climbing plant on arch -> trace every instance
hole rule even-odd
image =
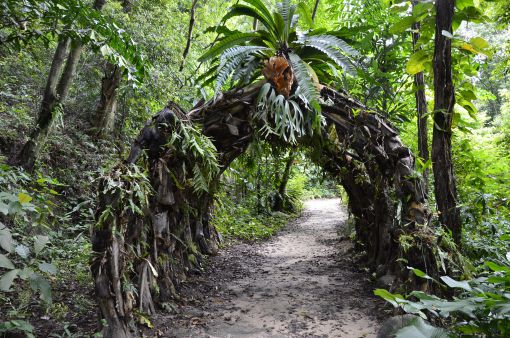
[[[200,266],[203,256],[216,253],[219,239],[210,219],[213,198],[222,173],[253,141],[255,133],[260,133],[269,142],[314,148],[312,159],[340,181],[349,196],[349,208],[355,220],[357,240],[361,250],[365,251],[366,263],[381,275],[393,276],[397,284],[418,285],[422,280],[415,278],[407,266],[417,268],[432,276],[438,275],[441,268],[455,262],[455,249],[445,237],[438,238],[430,226],[430,216],[421,178],[415,173],[413,154],[402,143],[395,128],[380,114],[369,109],[345,93],[320,84],[313,68],[295,53],[290,44],[280,41],[276,33],[276,53],[257,56],[264,66],[257,62],[249,81],[242,81],[227,92],[218,91],[213,99],[198,104],[187,112],[171,102],[148,122],[134,142],[129,157],[101,179],[97,223],[92,230],[93,255],[91,265],[98,304],[106,324],[103,330],[104,337],[128,337],[136,335],[136,320],[153,314],[178,296],[179,286],[190,272]],[[287,0],[278,6],[281,18],[260,8],[260,0],[249,0],[259,21],[268,20],[272,14],[277,30],[292,32],[293,8]],[[229,61],[221,56],[218,61],[220,71]],[[324,35],[322,50],[341,48],[326,46]],[[234,46],[222,50],[232,55]],[[235,65],[230,71],[245,69]],[[269,33],[272,28],[268,24],[265,28]],[[249,12],[247,4],[241,11]]]

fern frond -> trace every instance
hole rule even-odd
[[[240,16],[246,16],[251,17],[257,20],[267,28],[268,32],[274,31],[275,24],[272,16],[260,11],[256,8],[245,5],[240,4],[236,4],[231,7],[229,12],[222,18],[222,22],[226,22],[228,20],[233,17]]]
[[[218,68],[218,74],[216,82],[215,91],[216,93],[220,91],[222,86],[224,85],[230,76],[247,58],[250,54],[262,51],[267,49],[266,47],[256,46],[237,46],[226,50],[220,58],[220,64]]]
[[[268,22],[272,22],[272,17],[271,13],[265,4],[260,0],[243,0],[244,2],[249,4],[253,6],[256,10],[260,12],[261,16]]]
[[[242,67],[239,67],[232,77],[232,81],[238,81],[239,84],[244,85],[250,83],[255,76],[258,70],[260,71],[260,62],[261,62],[260,58],[254,55],[249,55],[246,60],[242,65]]]
[[[199,57],[198,61],[203,62],[220,55],[222,53],[229,48],[238,45],[245,43],[253,39],[260,37],[258,33],[235,33],[225,37],[219,41],[201,56]]]
[[[315,85],[312,79],[313,77],[304,61],[296,54],[291,52],[289,53],[289,57],[294,73],[295,78],[297,81],[299,86],[298,88],[299,92],[304,98],[305,104],[309,105],[310,108],[316,112],[320,112],[319,94]]]
[[[284,41],[287,42],[290,31],[292,24],[294,15],[296,8],[296,6],[291,4],[290,0],[283,0],[282,2],[278,3],[277,4],[277,8],[279,13],[282,17],[283,18],[284,26],[283,33],[285,38]]]
[[[332,46],[341,50],[348,55],[353,56],[358,56],[360,53],[347,43],[341,39],[335,36],[331,35],[321,34],[323,35],[316,35],[308,36],[305,43],[309,41],[315,41]]]
[[[238,55],[246,55],[261,51],[268,50],[268,48],[261,46],[236,46],[234,47],[228,48],[228,49],[224,51],[220,58],[220,64],[224,63],[225,61],[234,57]]]
[[[325,54],[333,61],[339,66],[349,73],[353,73],[354,69],[352,61],[332,46],[322,42],[313,40],[307,40],[304,45],[318,50]]]

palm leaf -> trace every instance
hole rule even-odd
[[[309,70],[305,62],[294,52],[289,53],[289,58],[294,72],[295,78],[297,81],[299,86],[298,90],[304,99],[305,103],[309,105],[311,109],[317,112],[320,112],[319,95],[316,87],[312,79],[312,75]]]
[[[234,46],[244,43],[256,38],[260,37],[258,33],[235,33],[225,37],[219,41],[201,56],[197,59],[201,62],[206,61],[219,55],[227,49]]]

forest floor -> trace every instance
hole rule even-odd
[[[383,302],[373,297],[372,290],[376,287],[369,280],[369,275],[353,263],[352,242],[345,236],[347,215],[338,198],[307,201],[302,216],[292,222],[271,240],[255,244],[243,243],[230,246],[211,259],[204,274],[191,278],[182,288],[182,304],[174,315],[162,314],[155,318],[154,323],[162,337],[375,337],[383,315]]]

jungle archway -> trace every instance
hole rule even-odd
[[[214,193],[222,173],[249,145],[255,133],[268,122],[257,118],[258,96],[266,80],[226,92],[206,103],[200,103],[187,113],[172,101],[148,122],[134,143],[127,161],[115,168],[101,180],[98,222],[92,232],[93,255],[91,267],[95,282],[96,295],[102,316],[106,321],[103,334],[108,337],[130,337],[136,328],[134,314],[152,315],[178,294],[179,284],[193,267],[199,265],[203,256],[217,253],[218,235],[209,220]],[[415,285],[423,282],[412,275],[407,266],[417,268],[434,277],[440,271],[435,258],[437,247],[448,251],[448,245],[432,232],[422,180],[414,171],[414,159],[410,150],[402,144],[395,128],[381,115],[368,109],[345,93],[321,85],[321,111],[324,121],[319,132],[298,138],[297,145],[320,148],[319,155],[312,159],[339,180],[349,196],[349,208],[355,220],[358,249],[365,252],[366,262],[379,275],[389,275],[401,284]],[[269,134],[266,141],[283,144],[285,140]]]

